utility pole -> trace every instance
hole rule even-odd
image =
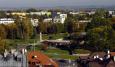
[[[42,33],[40,31],[40,42],[42,42]]]

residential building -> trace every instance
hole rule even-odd
[[[44,54],[38,51],[30,51],[32,52],[28,52],[27,56],[28,62],[28,67],[59,67],[57,63],[53,60]]]
[[[8,24],[13,23],[16,21],[14,19],[10,18],[0,18],[0,24],[6,24],[4,25]]]
[[[11,15],[15,15],[22,16],[26,16],[28,14],[25,12],[12,12]]]
[[[63,23],[64,23],[67,17],[67,14],[60,14],[60,22]]]
[[[115,14],[115,11],[108,11],[109,13],[109,15],[111,15]]]
[[[44,22],[52,22],[52,18],[47,18],[42,21]]]
[[[64,23],[67,17],[67,14],[59,14],[61,13],[58,14],[51,17],[53,18],[47,18],[42,21],[44,22],[49,22],[60,23]]]
[[[67,14],[59,14],[59,15],[54,17],[53,20],[54,23],[64,23],[67,17]]]
[[[51,15],[51,12],[45,11],[42,11],[38,12],[30,12],[30,15],[47,15],[47,16]]]
[[[38,26],[38,24],[39,20],[37,19],[32,19],[31,17],[31,22],[33,26]]]
[[[115,52],[110,52],[110,54],[114,62],[115,62]]]
[[[75,15],[81,14],[78,12],[70,12],[70,14]]]
[[[95,11],[86,12],[89,13],[87,14],[91,15],[95,14]]]

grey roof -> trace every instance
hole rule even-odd
[[[0,57],[0,67],[27,67],[28,66],[27,63],[26,56],[21,54],[19,56],[21,60],[22,61],[18,61],[14,60],[14,59],[13,55],[9,55],[9,59],[6,61],[5,61],[3,56],[1,54]]]

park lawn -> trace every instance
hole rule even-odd
[[[51,58],[56,59],[66,59],[75,60],[79,57],[75,56],[66,54],[54,54],[56,53],[52,54],[54,53],[50,54],[44,53]]]
[[[75,51],[74,49],[75,53],[80,54],[84,54],[91,53],[91,51],[83,49],[75,49]]]
[[[49,49],[43,52],[45,53],[49,53],[62,54],[68,54],[68,51],[59,49]]]
[[[69,59],[73,60],[77,59],[77,56],[69,55],[68,51],[59,49],[49,49],[43,52],[43,53],[50,57],[50,58],[57,59]]]

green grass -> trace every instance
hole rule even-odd
[[[78,54],[84,54],[91,53],[91,51],[83,49],[75,49],[75,52]]]
[[[43,52],[45,53],[49,53],[62,54],[68,54],[68,51],[59,49],[49,49]]]
[[[77,59],[77,56],[75,56],[69,55],[68,51],[59,49],[49,49],[43,52],[43,53],[47,55],[51,58],[58,59],[69,59],[73,60]]]
[[[51,58],[56,59],[69,59],[74,60],[78,58],[77,56],[74,56],[66,54],[45,54]]]

